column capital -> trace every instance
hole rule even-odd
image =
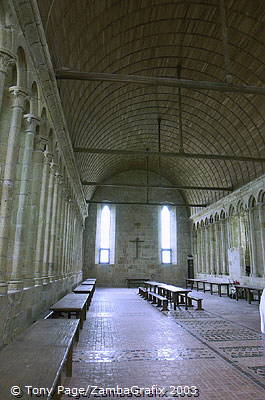
[[[35,116],[32,114],[25,114],[23,117],[25,122],[26,128],[25,132],[30,132],[35,133],[36,127],[40,120],[41,119],[36,116]]]
[[[6,73],[9,67],[9,65],[14,64],[16,61],[16,56],[10,51],[6,49],[0,47],[0,71],[4,73]]]
[[[9,88],[9,91],[12,97],[12,103],[11,107],[23,107],[24,103],[24,102],[28,96],[28,94],[26,90],[18,86],[13,86]]]

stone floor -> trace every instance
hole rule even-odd
[[[119,289],[99,288],[95,292],[79,342],[74,351],[73,360],[73,378],[64,378],[63,385],[67,388],[73,388],[72,396],[76,388],[80,389],[89,387],[87,394],[78,395],[74,398],[92,398],[96,397],[121,398],[189,398],[198,397],[203,400],[235,400],[265,400],[265,336],[260,333],[259,312],[257,302],[250,305],[244,300],[237,301],[226,297],[221,298],[216,295],[204,294],[204,311],[179,309],[175,311],[162,312],[137,295],[136,289]],[[107,392],[105,388],[116,388],[116,392]],[[119,396],[119,390],[124,390],[123,394]],[[70,395],[64,395],[62,399],[67,399]],[[138,388],[146,388],[145,391]]]

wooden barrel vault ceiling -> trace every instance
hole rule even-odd
[[[192,88],[179,88],[175,86],[104,81],[57,79],[58,86],[72,142],[74,149],[101,149],[134,151],[131,155],[76,152],[75,154],[82,181],[97,182],[101,183],[115,174],[132,169],[146,169],[146,156],[141,152],[168,152],[177,153],[182,149],[185,153],[242,156],[253,158],[263,158],[263,161],[167,157],[149,156],[149,169],[167,178],[174,185],[227,188],[235,189],[264,173],[265,141],[265,95]],[[204,81],[240,86],[265,87],[265,3],[261,0],[185,0],[37,0],[55,71],[74,71],[155,77],[179,78],[183,80]],[[183,191],[187,204],[210,204],[229,193],[228,191],[188,189]],[[84,186],[85,197],[90,200],[94,186]],[[160,123],[160,146],[158,140]]]

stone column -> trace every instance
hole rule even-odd
[[[211,222],[209,226],[209,239],[210,239],[208,244],[210,248],[210,273],[215,275],[216,274],[215,257],[215,229],[214,222]]]
[[[31,214],[32,225],[31,229],[27,233],[26,258],[27,265],[32,265],[32,269],[34,278],[34,285],[39,284],[39,276],[40,275],[36,276],[35,266],[36,247],[38,232],[38,225],[40,208],[40,198],[42,187],[42,178],[44,165],[44,161],[46,157],[45,149],[47,145],[47,139],[43,137],[35,137],[35,148],[32,155],[32,172],[31,193],[30,216]]]
[[[45,227],[44,238],[43,261],[43,283],[45,284],[49,283],[49,277],[48,272],[49,274],[48,265],[49,258],[50,236],[52,212],[53,198],[54,189],[55,167],[53,160],[50,164],[49,178],[48,189],[47,203],[46,212]]]
[[[210,239],[209,224],[207,225],[205,225],[205,240],[204,242],[205,256],[206,274],[210,274],[211,273],[210,262],[210,247],[209,242],[210,244]]]
[[[64,186],[62,189],[62,200],[61,207],[60,226],[60,231],[59,236],[60,240],[59,245],[59,257],[58,261],[59,271],[59,277],[63,278],[64,276],[64,247],[65,235],[66,211],[66,191]]]
[[[60,255],[61,243],[61,226],[62,222],[63,206],[63,199],[62,180],[62,176],[58,174],[58,196],[57,213],[56,217],[55,236],[55,244],[54,261],[55,275],[55,279],[59,279],[61,276],[61,269],[60,271],[61,265]]]
[[[215,242],[216,260],[216,272],[218,275],[222,275],[221,264],[221,260],[222,256],[221,249],[220,224],[220,220],[219,220],[215,222]]]
[[[58,198],[58,188],[60,175],[58,171],[56,171],[55,174],[54,185],[54,189],[52,203],[51,219],[50,234],[49,244],[48,265],[48,275],[52,281],[53,280],[54,280],[56,275],[54,258],[55,254],[56,238],[56,220],[57,216]]]
[[[6,74],[10,65],[14,63],[16,59],[14,54],[8,50],[1,48],[0,49],[0,111],[1,111],[3,99],[4,91],[5,84]],[[1,29],[0,32],[1,34]]]
[[[18,87],[10,87],[10,91],[12,98],[12,106],[11,104],[12,111],[11,120],[8,138],[4,173],[4,177],[2,185],[2,190],[0,214],[0,293],[6,293],[7,289],[6,277],[7,259],[7,254],[9,238],[12,210],[14,186],[16,167],[18,155],[18,138],[21,127],[23,108],[27,94],[24,90]]]
[[[34,281],[33,276],[34,273],[32,265],[26,265],[26,229],[31,229],[32,227],[28,223],[30,219],[28,199],[30,196],[31,189],[30,184],[30,177],[32,166],[32,158],[34,139],[37,124],[40,119],[30,114],[24,116],[26,127],[23,140],[24,143],[21,166],[22,167],[21,174],[21,179],[18,200],[18,208],[16,217],[15,232],[14,244],[12,260],[12,266],[11,277],[9,285],[9,289],[20,289],[23,285],[23,278],[24,280],[24,287],[33,286]]]
[[[204,231],[205,233],[205,228],[202,226],[200,226],[200,230],[201,244],[201,273],[204,274],[206,273],[205,256],[204,242],[205,238]]]
[[[258,207],[260,231],[261,250],[262,254],[261,255],[261,263],[263,267],[262,276],[265,277],[265,231],[264,233],[265,227],[265,208],[264,210],[265,205],[262,203],[258,203]]]
[[[256,247],[255,228],[254,223],[253,208],[250,208],[248,211],[249,225],[250,244],[251,254],[251,263],[252,267],[251,272],[251,276],[256,277],[257,275],[257,266]]]
[[[67,196],[66,194],[65,203],[65,210],[64,214],[65,216],[64,221],[63,246],[63,273],[65,278],[67,274],[67,254],[68,236],[68,232],[69,226],[68,228],[69,220],[68,222],[69,212],[69,201]]]
[[[40,200],[39,208],[38,225],[36,244],[35,251],[35,258],[34,262],[35,268],[35,273],[36,279],[35,284],[38,285],[42,283],[43,255],[44,241],[45,221],[46,217],[47,195],[47,191],[49,171],[49,167],[51,159],[51,154],[45,151],[44,154],[44,161],[42,174]]]

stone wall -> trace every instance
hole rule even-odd
[[[52,303],[69,291],[82,280],[83,243],[82,245],[84,222],[87,208],[73,155],[73,151],[63,114],[55,79],[51,79],[54,73],[44,38],[38,35],[38,24],[34,24],[35,34],[32,29],[25,29],[25,25],[33,28],[28,19],[32,17],[33,9],[22,3],[5,0],[0,2],[0,345],[9,342],[21,331],[46,311]],[[25,19],[23,23],[19,16],[20,12],[24,12]]]
[[[4,296],[0,296],[0,349],[3,344],[9,344],[19,333],[25,329],[36,320],[43,317],[49,310],[50,305],[54,304],[59,299],[68,293],[72,291],[73,287],[77,285],[82,279],[82,275],[80,272],[79,274],[44,285],[29,288],[19,291],[10,292]]]
[[[84,277],[97,277],[97,285],[112,287],[126,287],[126,278],[141,277],[183,285],[187,272],[187,256],[190,251],[190,235],[188,215],[186,208],[176,208],[177,252],[177,264],[163,265],[160,261],[159,230],[159,206],[133,205],[116,205],[115,263],[109,265],[95,264],[95,245],[97,214],[97,205],[93,203],[90,207],[86,223],[85,236]],[[144,202],[146,198],[146,189],[111,188],[98,188],[92,200],[127,201]],[[166,201],[174,203],[183,204],[184,200],[180,192],[173,190],[167,190],[149,189],[149,202],[159,202]],[[145,171],[131,171],[119,174],[106,182],[117,183],[145,183]],[[171,184],[154,174],[150,174],[150,184]],[[139,259],[136,258],[136,244],[129,241],[137,239],[145,241],[139,245]]]

